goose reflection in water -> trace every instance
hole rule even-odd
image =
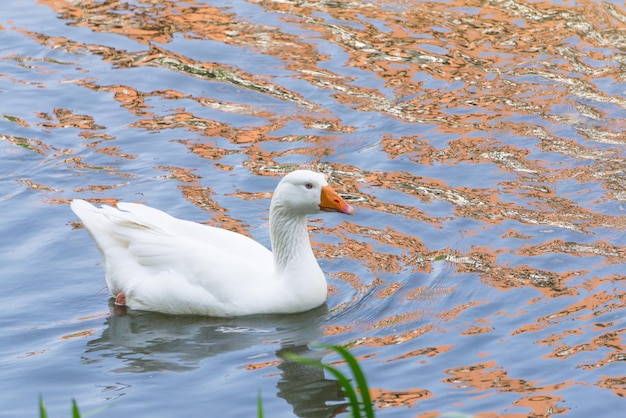
[[[282,375],[277,385],[277,396],[288,401],[297,417],[329,417],[347,409],[344,395],[337,381],[326,379],[321,369],[283,359],[284,353],[292,353],[320,361],[325,353],[320,350],[309,350],[309,345],[323,336],[320,325],[327,313],[326,305],[305,313],[290,315],[267,315],[233,318],[216,318],[193,316],[177,316],[148,312],[127,310],[110,302],[111,315],[107,318],[102,334],[87,343],[84,360],[89,363],[102,362],[111,365],[110,372],[118,374],[135,373],[189,372],[200,368],[204,360],[264,345],[271,347],[280,344],[275,353],[267,353],[268,363],[277,359],[281,362],[276,366]],[[123,387],[124,392],[132,391],[132,387]]]

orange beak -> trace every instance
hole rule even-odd
[[[355,212],[354,208],[348,204],[328,185],[322,187],[319,209],[323,211],[332,212],[338,212],[351,215]]]

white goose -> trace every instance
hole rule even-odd
[[[255,314],[292,313],[307,311],[323,304],[327,297],[327,282],[312,251],[307,230],[306,215],[329,210],[353,215],[354,211],[329,185],[321,174],[306,170],[297,170],[285,176],[275,190],[270,207],[270,238],[273,252],[246,236],[226,230],[175,218],[156,209],[139,204],[119,203],[118,209],[108,206],[98,208],[83,200],[72,200],[71,207],[94,240],[102,256],[107,285],[117,304],[134,309],[176,314],[193,314],[213,316],[239,316]]]

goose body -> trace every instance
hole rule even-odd
[[[213,316],[239,316],[255,314],[292,313],[307,311],[323,304],[327,297],[327,282],[312,251],[308,234],[306,216],[324,211],[334,211],[352,215],[354,211],[328,184],[321,174],[306,170],[299,170],[286,175],[277,186],[271,202],[269,222],[272,251],[248,237],[231,231],[175,218],[161,211],[141,204],[119,203],[116,208],[109,206],[96,207],[82,199],[72,200],[71,207],[94,240],[102,256],[107,285],[116,302],[134,309],[176,314],[193,314]]]

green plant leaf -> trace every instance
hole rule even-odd
[[[81,418],[81,415],[78,408],[76,401],[73,398],[72,400],[72,417],[75,418]]]
[[[39,406],[40,418],[48,418],[47,412],[44,404],[43,397],[40,393],[39,400]]]
[[[259,389],[257,397],[257,404],[258,418],[263,418],[263,407],[262,403],[261,390]]]
[[[335,351],[345,359],[349,366],[356,381],[360,394],[361,394],[363,410],[367,418],[374,418],[374,412],[368,385],[366,379],[358,362],[354,356],[346,349],[340,346],[330,346],[329,348]]]
[[[337,369],[331,366],[322,363],[318,361],[299,356],[292,353],[285,353],[285,357],[286,359],[298,362],[302,364],[308,365],[324,369],[334,376],[345,392],[351,406],[353,417],[357,418],[360,417],[360,406],[358,397],[349,379]]]

